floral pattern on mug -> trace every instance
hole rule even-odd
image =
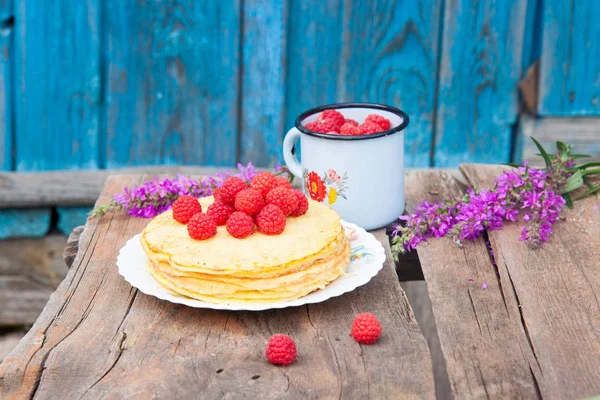
[[[316,172],[305,169],[303,172],[305,184],[307,192],[311,199],[320,202],[327,201],[328,204],[333,204],[340,198],[347,199],[345,192],[349,178],[345,172],[341,177],[334,169],[329,169],[321,176]]]

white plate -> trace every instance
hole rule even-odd
[[[385,260],[385,253],[382,245],[374,236],[356,225],[342,221],[343,225],[350,240],[351,248],[351,261],[348,267],[347,273],[328,285],[325,289],[318,290],[296,300],[256,304],[236,303],[221,304],[211,303],[189,298],[175,294],[159,285],[151,275],[146,265],[146,255],[141,246],[139,234],[130,239],[120,251],[117,260],[117,264],[119,272],[127,282],[144,293],[174,303],[183,304],[191,307],[224,310],[242,310],[257,311],[297,306],[322,302],[330,298],[339,296],[369,282],[381,269]]]

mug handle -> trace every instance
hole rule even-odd
[[[284,139],[283,144],[283,152],[284,160],[290,172],[297,178],[302,179],[303,177],[302,168],[296,157],[292,152],[293,148],[301,134],[301,132],[296,128],[294,127],[288,131]]]

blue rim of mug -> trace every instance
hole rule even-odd
[[[373,139],[394,134],[403,131],[409,124],[410,120],[408,115],[403,111],[394,107],[376,103],[361,103],[349,102],[347,103],[339,103],[320,106],[306,111],[299,115],[295,121],[295,127],[301,132],[311,136],[334,140],[364,140]],[[395,127],[385,131],[375,134],[369,134],[352,136],[346,135],[337,135],[325,133],[319,133],[308,130],[302,124],[303,120],[310,116],[325,110],[334,109],[341,109],[343,108],[363,108],[386,111],[397,115],[402,118],[402,123]]]

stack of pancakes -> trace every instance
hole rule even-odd
[[[281,235],[269,236],[257,232],[243,239],[236,239],[229,234],[224,226],[219,226],[216,236],[202,241],[191,239],[188,234],[187,227],[174,220],[170,210],[153,219],[141,234],[141,243],[148,257],[148,267],[156,281],[168,289],[178,294],[212,303],[227,303],[268,302],[297,299],[325,286],[344,273],[350,258],[350,247],[338,214],[326,205],[310,200],[306,215],[288,218],[285,230]],[[204,211],[214,201],[212,197],[199,199]]]

